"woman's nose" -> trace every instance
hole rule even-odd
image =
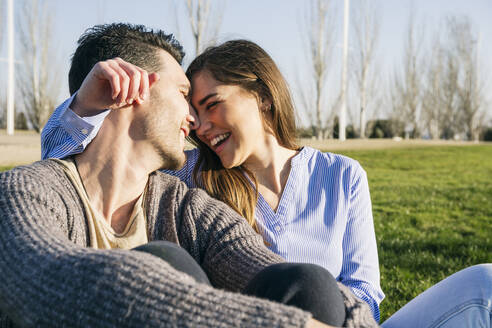
[[[207,131],[210,129],[211,125],[211,124],[207,118],[202,118],[202,120],[200,120],[200,124],[198,128],[196,128],[196,133],[198,137],[202,137],[206,135]]]

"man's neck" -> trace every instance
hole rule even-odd
[[[141,148],[147,146],[137,144],[125,133],[115,133],[126,127],[121,124],[104,124],[97,136],[89,145],[85,151],[75,157],[78,170],[93,209],[99,212],[113,228],[117,232],[121,232],[126,226],[136,202],[145,189],[150,173],[161,167],[156,154],[151,151],[143,152]],[[148,154],[144,160],[140,157],[142,152]]]

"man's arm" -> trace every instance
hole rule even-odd
[[[102,325],[128,327],[160,327],[167,324],[183,327],[264,327],[304,327],[310,317],[308,313],[291,307],[216,289],[197,283],[190,277],[175,270],[165,262],[149,254],[122,250],[96,250],[76,245],[68,239],[74,229],[74,222],[84,217],[71,217],[81,211],[76,198],[71,201],[71,189],[64,190],[61,183],[55,183],[57,173],[39,175],[46,170],[46,162],[39,162],[34,166],[13,170],[0,175],[0,265],[2,280],[0,286],[0,312],[8,314],[19,326],[48,326],[53,325],[79,327]]]
[[[157,74],[149,74],[144,70],[120,59],[116,58],[96,64],[85,80],[78,92],[68,99],[54,111],[43,130],[41,136],[42,159],[53,158],[61,158],[82,152],[97,134],[104,119],[108,113],[107,109],[120,109],[134,102],[142,103],[148,97],[150,85],[159,78]]]

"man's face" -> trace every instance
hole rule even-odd
[[[190,124],[194,119],[191,113],[192,110],[188,102],[188,96],[190,89],[190,84],[183,70],[176,60],[164,50],[159,50],[158,55],[161,61],[160,80],[155,83],[150,90],[150,99],[146,110],[142,111],[144,136],[151,143],[153,147],[161,156],[163,161],[162,168],[175,170],[182,167],[185,161],[184,149],[185,141],[185,137],[189,134],[190,128]]]

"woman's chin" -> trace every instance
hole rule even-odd
[[[223,158],[219,156],[220,159],[223,167],[227,169],[230,169],[237,166],[233,160],[234,159],[227,158]]]
[[[224,163],[223,161],[222,163],[223,167],[227,169],[230,169],[234,167],[234,165],[232,163],[228,162]]]

